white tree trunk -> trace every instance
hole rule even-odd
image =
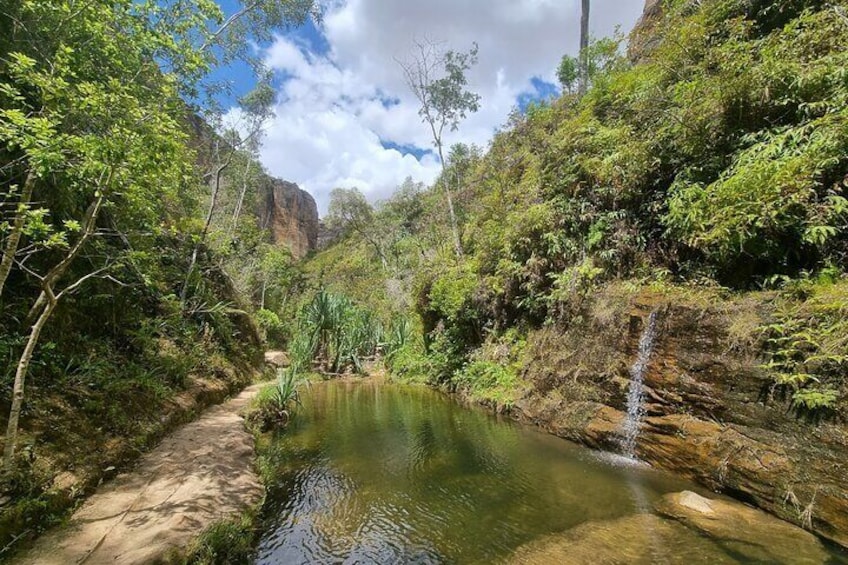
[[[458,258],[462,258],[464,255],[455,212],[451,190],[447,178],[446,164],[443,155],[441,142],[439,141],[437,146],[442,168],[442,175],[443,185],[447,201],[454,246]]]
[[[25,381],[34,350],[39,340],[40,334],[55,309],[56,303],[55,299],[48,298],[47,303],[35,323],[32,327],[26,345],[17,365],[13,391],[12,401],[5,439],[4,452],[4,471],[7,475],[13,471],[14,465],[14,457],[18,435],[18,426],[24,398]]]
[[[17,208],[12,226],[4,247],[2,257],[0,260],[0,295],[1,297],[5,283],[10,273],[22,234],[26,217],[26,213],[32,197],[35,183],[35,173],[30,171],[27,175]]]

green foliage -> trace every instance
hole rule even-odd
[[[475,399],[496,404],[498,408],[509,409],[518,397],[521,387],[519,375],[523,360],[523,353],[526,347],[526,338],[514,328],[497,337],[490,337],[482,347],[473,353],[469,361],[450,379],[453,385],[469,394]]]
[[[382,334],[382,325],[371,311],[358,307],[347,297],[330,293],[323,290],[318,292],[302,311],[297,331],[303,336],[296,340],[296,358],[303,358],[302,363],[310,362],[316,357],[332,372],[337,373],[349,367],[359,374],[363,371],[362,363],[363,359],[376,353]]]
[[[252,561],[258,533],[257,518],[253,512],[247,512],[238,518],[222,520],[213,524],[204,531],[197,540],[192,543],[186,555],[175,561],[181,565],[246,565]]]
[[[572,93],[576,91],[579,75],[578,69],[579,65],[578,59],[569,55],[565,55],[561,60],[560,64],[557,70],[557,77],[562,88],[566,92]]]
[[[265,334],[266,338],[270,343],[279,344],[285,339],[285,327],[278,314],[272,311],[264,309],[260,309],[256,314],[257,323]]]
[[[460,388],[467,388],[471,395],[479,399],[490,400],[509,406],[513,400],[509,397],[516,386],[517,377],[514,371],[497,363],[478,360],[466,365],[451,381]]]
[[[848,300],[846,292],[848,285],[844,282],[832,283],[810,282],[790,283],[790,290],[796,294],[801,293],[804,300],[789,299],[777,313],[774,320],[762,328],[764,343],[769,359],[764,368],[778,390],[788,394],[794,407],[801,412],[816,414],[832,412],[838,409],[848,393]]]
[[[263,388],[259,393],[253,403],[253,407],[248,418],[249,423],[258,425],[261,431],[266,431],[275,425],[280,426],[286,426],[291,418],[294,410],[301,405],[300,390],[308,384],[308,378],[306,374],[298,371],[294,365],[284,369],[278,369],[275,383]]]
[[[249,312],[265,297],[251,279],[265,280],[270,311],[284,311],[287,287],[294,284],[296,271],[265,260],[272,252],[252,216],[237,211],[255,208],[252,201],[260,189],[261,169],[247,149],[234,156],[227,186],[247,187],[221,199],[223,205],[213,209],[212,235],[197,255],[196,286],[184,302],[177,298],[191,253],[203,230],[206,153],[221,140],[195,114],[215,115],[213,106],[190,107],[187,99],[200,103],[217,92],[208,73],[216,64],[253,53],[246,38],[271,38],[270,26],[304,19],[312,8],[312,1],[235,3],[242,15],[225,23],[218,4],[210,0],[43,2],[27,0],[5,3],[0,23],[0,184],[2,263],[12,267],[9,277],[1,276],[0,354],[4,362],[3,395],[10,399],[12,374],[26,335],[43,304],[37,297],[51,284],[56,292],[71,287],[44,328],[30,366],[22,415],[24,452],[18,458],[35,486],[25,492],[12,483],[10,493],[15,499],[56,503],[40,515],[26,512],[28,522],[0,531],[0,545],[9,550],[75,501],[66,492],[54,499],[47,490],[54,476],[68,469],[96,481],[107,467],[130,459],[148,446],[174,417],[184,419],[171,400],[199,375],[218,379],[226,390],[244,384],[259,345]],[[243,100],[247,110],[267,108],[269,90],[260,90]],[[0,518],[7,525],[7,506]]]

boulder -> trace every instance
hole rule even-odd
[[[289,366],[290,362],[287,353],[280,351],[269,351],[264,354],[265,363],[276,368],[285,368]]]
[[[517,565],[580,565],[587,564],[606,565],[671,564],[690,565],[696,563],[715,565],[737,562],[709,540],[674,521],[647,514],[638,514],[607,521],[593,521],[582,524],[562,534],[551,535],[529,543],[519,548],[506,562]]]
[[[755,562],[810,564],[826,563],[829,559],[827,551],[814,535],[798,527],[778,519],[764,512],[733,501],[717,499],[708,499],[690,491],[665,495],[657,504],[657,510],[660,514],[677,520],[692,529],[712,539],[730,554],[739,556],[741,560]]]

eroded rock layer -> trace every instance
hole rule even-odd
[[[641,424],[636,450],[638,457],[657,467],[680,473],[715,490],[756,505],[792,523],[805,527],[846,547],[848,542],[848,428],[836,419],[811,420],[796,413],[763,373],[755,345],[746,341],[764,321],[766,300],[699,302],[695,299],[624,293],[602,296],[567,329],[544,329],[531,340],[525,379],[529,382],[527,392],[516,404],[514,412],[519,419],[537,424],[557,435],[600,449],[618,451],[626,406],[629,367],[635,359],[639,337],[650,312],[661,309],[660,331],[645,377],[645,417]]]
[[[268,178],[264,201],[259,212],[261,226],[269,229],[275,244],[289,246],[295,258],[301,258],[317,248],[319,233],[319,217],[316,203],[312,196],[293,183],[277,179]]]

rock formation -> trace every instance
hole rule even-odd
[[[269,177],[265,192],[264,200],[260,204],[259,217],[261,226],[270,230],[273,242],[278,245],[288,245],[296,259],[302,258],[318,247],[319,217],[316,203],[312,196],[293,183]]]
[[[842,545],[848,547],[848,483],[844,479],[848,470],[848,436],[843,425],[837,420],[808,421],[791,410],[787,400],[775,392],[759,367],[763,362],[745,336],[764,323],[763,307],[755,301],[696,303],[643,294],[628,297],[616,295],[602,297],[587,314],[587,318],[566,331],[546,329],[531,339],[524,377],[530,386],[512,410],[515,418],[538,425],[559,436],[613,452],[620,448],[621,427],[626,415],[626,393],[639,339],[650,312],[663,307],[662,327],[645,377],[644,416],[635,455],[652,465],[687,476],[708,487],[757,506]]]
[[[661,40],[661,34],[658,28],[661,22],[664,13],[663,8],[664,0],[646,0],[643,13],[631,33],[629,42],[628,53],[629,58],[634,62],[644,61],[659,44]]]

